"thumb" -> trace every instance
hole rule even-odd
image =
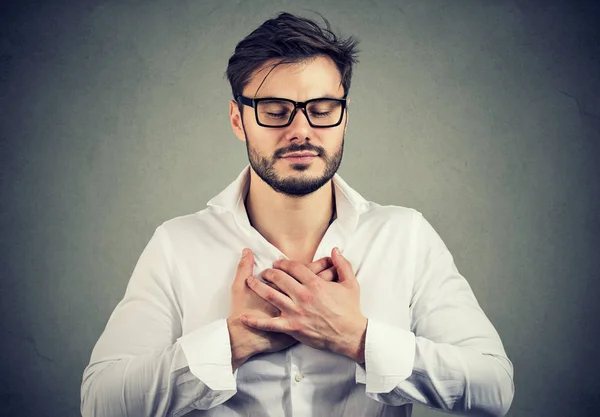
[[[357,282],[356,278],[353,272],[352,267],[350,263],[346,258],[342,256],[338,248],[336,246],[332,251],[332,260],[335,267],[337,271],[338,278],[338,282],[343,283],[349,284],[353,284]]]
[[[246,279],[253,274],[254,261],[254,257],[252,251],[246,247],[242,252],[242,256],[238,264],[236,274],[233,285],[235,287],[244,287]]]

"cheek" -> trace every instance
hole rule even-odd
[[[328,131],[320,135],[321,142],[326,149],[331,153],[333,152],[337,152],[341,146],[344,136],[344,130],[342,125],[341,128],[336,127],[335,130]]]
[[[264,155],[271,155],[278,147],[280,136],[277,131],[270,131],[267,129],[255,125],[253,126],[246,126],[247,141],[252,149]]]

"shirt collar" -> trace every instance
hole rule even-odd
[[[364,213],[368,208],[368,201],[363,198],[358,192],[353,189],[336,173],[332,179],[333,180],[336,203],[336,209],[337,219],[345,235],[349,236],[356,228],[360,214]],[[248,164],[233,182],[220,193],[209,201],[206,205],[220,208],[233,213],[236,222],[242,229],[249,231],[251,228],[244,202],[249,189],[250,166]]]

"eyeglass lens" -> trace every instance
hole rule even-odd
[[[310,122],[316,126],[326,126],[335,124],[339,122],[342,114],[342,105],[339,101],[328,99],[323,99],[309,102],[306,107],[306,114]],[[258,119],[261,124],[272,126],[279,126],[287,124],[295,107],[291,102],[279,100],[263,100],[258,103],[257,110]]]

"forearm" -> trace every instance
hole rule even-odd
[[[414,402],[445,411],[456,412],[466,415],[485,416],[505,416],[510,406],[514,393],[514,387],[512,377],[512,366],[506,357],[484,354],[472,348],[454,346],[446,344],[437,344],[424,338],[417,338],[415,361],[411,376],[398,384],[396,388],[388,394],[390,398],[399,396]]]
[[[366,393],[372,398],[390,405],[400,405],[408,403],[417,403],[440,410],[468,415],[487,416],[501,416],[505,415],[512,401],[514,393],[512,365],[504,353],[501,345],[497,346],[485,343],[489,346],[460,346],[447,343],[437,343],[422,337],[416,337],[407,331],[376,323],[371,330],[377,330],[368,336],[366,352],[366,368],[357,369],[357,381],[367,384]],[[384,337],[387,344],[381,343]]]
[[[81,393],[81,412],[83,416],[108,417],[139,415],[181,415],[190,410],[210,408],[224,401],[223,397],[216,401],[215,394],[219,391],[214,391],[190,372],[184,353],[179,345],[175,344],[155,354],[104,361],[97,361],[89,365],[84,372]]]
[[[112,313],[104,330],[93,350],[88,367],[84,371],[81,389],[81,411],[84,416],[109,417],[127,416],[182,415],[193,409],[208,409],[226,401],[236,393],[236,378],[231,366],[230,341],[225,320],[221,319],[184,329],[179,277],[171,262],[172,248],[165,228],[159,227],[140,257],[130,280],[124,297]]]
[[[416,262],[414,279],[409,307],[410,328],[401,329],[391,325],[379,325],[370,341],[367,335],[367,374],[375,374],[372,380],[382,379],[386,388],[378,391],[371,390],[372,395],[387,403],[417,402],[434,408],[466,415],[489,416],[502,416],[506,414],[514,397],[513,367],[507,356],[498,333],[478,303],[468,282],[459,272],[449,251],[432,227],[419,214],[418,248],[415,255]],[[403,363],[401,379],[392,374],[398,370],[397,363]],[[369,357],[378,365],[369,372]]]

